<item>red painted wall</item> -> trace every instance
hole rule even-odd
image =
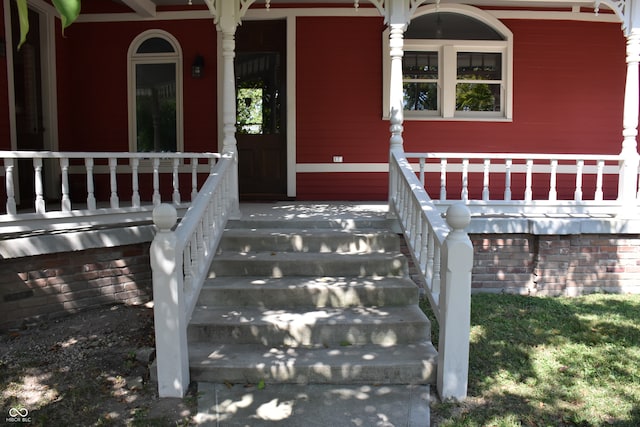
[[[297,18],[297,163],[331,163],[333,155],[342,155],[344,163],[379,163],[388,161],[389,124],[381,120],[382,102],[382,74],[381,35],[384,28],[382,18],[332,18],[329,25],[326,17],[312,18]],[[318,199],[335,199],[368,200],[386,197],[387,174],[332,173],[328,174],[302,173],[297,175],[298,198],[303,200]]]
[[[619,24],[603,24],[585,22],[510,20],[504,22],[514,34],[513,87],[513,122],[405,121],[405,151],[534,152],[559,153],[598,153],[615,154],[620,151],[625,73],[625,40]],[[333,154],[343,155],[345,162],[387,162],[388,123],[381,120],[382,77],[381,72],[381,21],[377,19],[336,19],[328,26],[325,18],[299,18],[298,23],[298,82],[297,127],[299,163],[330,163]],[[297,175],[298,195],[299,199],[385,199],[387,195],[386,174],[304,174]]]
[[[60,108],[60,149],[70,151],[128,151],[127,60],[127,51],[134,38],[147,29],[162,29],[176,37],[182,48],[183,58],[183,103],[185,151],[217,151],[216,86],[216,32],[212,21],[161,21],[152,23],[143,22],[74,24],[66,30],[64,38],[60,39],[58,51],[59,75],[58,93]],[[205,71],[203,79],[191,78],[191,63],[198,52],[205,57]]]

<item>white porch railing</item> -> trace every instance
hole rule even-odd
[[[470,223],[470,213],[464,204],[455,204],[448,208],[445,221],[418,179],[412,167],[401,150],[392,150],[390,161],[390,208],[395,211],[414,261],[426,286],[425,290],[439,325],[438,364],[437,388],[442,399],[463,399],[467,392],[470,316],[471,272],[473,264],[473,247],[468,235],[462,230]]]
[[[445,204],[451,200],[463,200],[474,213],[490,214],[521,213],[544,214],[618,214],[623,202],[618,197],[618,188],[623,157],[619,155],[589,155],[486,153],[407,153],[406,157],[412,160],[413,168],[418,174],[420,182],[430,194],[437,194],[436,204]]]
[[[161,181],[163,175],[169,176],[172,184],[171,200],[176,205],[180,205],[184,196],[181,194],[180,175],[188,174],[190,178],[190,199],[194,199],[198,192],[198,174],[209,173],[220,155],[216,153],[139,153],[117,152],[58,152],[36,151],[0,151],[0,157],[3,158],[4,168],[0,169],[0,175],[5,177],[5,215],[18,215],[30,213],[43,214],[56,211],[67,212],[74,210],[95,211],[101,203],[112,209],[119,209],[121,205],[139,208],[145,204],[159,205],[161,201]],[[33,178],[33,188],[21,188],[18,194],[18,167],[28,167]],[[30,198],[33,203],[33,210],[17,210],[19,194]],[[126,202],[120,202],[126,198],[118,188],[125,185],[130,188],[131,193]],[[103,186],[109,188],[96,188],[96,178],[104,176]],[[104,200],[99,200],[99,192],[105,194]],[[47,200],[52,198],[56,201],[48,206]],[[83,181],[81,185],[77,185],[79,179]],[[143,190],[147,190],[146,198]]]
[[[158,389],[160,397],[183,397],[189,384],[189,369],[187,339],[187,327],[203,284],[208,274],[208,269],[229,217],[238,211],[236,157],[232,154],[225,154],[217,164],[179,224],[172,231],[177,219],[176,209],[170,204],[161,204],[155,208],[153,214],[154,222],[158,230],[150,249],[153,283]]]

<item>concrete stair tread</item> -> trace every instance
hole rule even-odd
[[[243,276],[223,276],[205,281],[199,297],[199,304],[211,306],[248,306],[281,307],[284,300],[293,306],[299,305],[309,307],[344,307],[358,305],[379,306],[418,304],[419,290],[413,281],[406,277],[329,277],[289,276],[274,278]],[[246,296],[252,294],[252,299]]]
[[[252,253],[229,253],[223,252],[215,256],[209,271],[209,278],[224,276],[262,276],[269,277],[298,276],[341,276],[400,277],[408,275],[408,266],[406,258],[401,252],[375,253],[316,253],[264,251]]]
[[[190,366],[194,379],[200,381],[256,382],[260,380],[278,382],[302,383],[311,382],[317,383],[422,384],[435,382],[437,352],[429,340],[415,343],[386,346],[379,345],[312,347],[268,347],[246,344],[226,344],[194,343],[189,345]]]
[[[188,338],[190,342],[202,341],[208,342],[247,344],[261,344],[265,346],[275,346],[282,345],[297,347],[318,345],[349,344],[362,345],[367,344],[390,345],[419,341],[430,334],[430,322],[416,304],[402,307],[389,307],[307,308],[301,307],[276,309],[272,310],[259,307],[230,308],[226,307],[197,307],[188,328]]]
[[[232,324],[258,326],[263,325],[285,325],[293,322],[310,326],[316,326],[322,324],[336,325],[341,324],[354,324],[361,325],[370,324],[374,325],[400,323],[415,323],[430,322],[417,305],[396,307],[348,307],[344,308],[324,307],[319,308],[313,307],[282,307],[278,309],[272,309],[261,307],[219,307],[197,306],[194,311],[190,322],[191,326],[218,324]]]

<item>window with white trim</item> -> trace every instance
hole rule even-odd
[[[404,35],[403,78],[405,120],[437,119],[458,120],[508,120],[512,118],[511,61],[512,36],[510,31],[496,19],[477,9],[462,5],[451,5],[437,8],[427,6],[424,13],[411,21]],[[389,54],[387,49],[385,72],[388,73]],[[388,99],[385,99],[385,112],[388,117]],[[385,84],[388,85],[388,74],[385,74]]]
[[[182,125],[182,65],[180,48],[176,40],[168,33],[158,30],[150,30],[138,36],[132,43],[129,50],[129,84],[130,152],[174,152],[183,150]]]

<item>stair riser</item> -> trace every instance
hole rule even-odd
[[[403,322],[394,324],[390,323],[372,325],[362,324],[326,324],[318,325],[289,323],[285,325],[229,324],[211,324],[201,325],[191,324],[188,329],[188,342],[205,342],[239,344],[261,344],[268,347],[275,346],[299,347],[312,346],[324,346],[340,348],[344,346],[373,344],[387,346],[397,344],[404,344],[419,341],[430,335],[430,327],[428,322],[420,323]]]
[[[262,381],[266,383],[297,384],[364,384],[368,385],[385,384],[436,384],[436,365],[419,364],[367,367],[359,366],[355,360],[353,365],[347,366],[331,366],[322,364],[318,366],[299,368],[293,368],[284,364],[278,366],[256,367],[239,367],[235,365],[208,368],[190,367],[191,381],[215,382],[219,383],[224,382],[246,384],[256,384]]]
[[[262,234],[253,236],[248,233],[242,233],[235,235],[231,233],[226,233],[219,245],[218,251],[245,252],[272,251],[283,252],[354,253],[395,252],[400,251],[400,242],[396,235],[385,233],[378,235],[365,234],[353,235],[347,234],[343,236],[335,235],[326,235],[280,234],[270,233],[266,235]]]
[[[345,257],[341,259],[334,258],[329,261],[318,260],[319,256],[304,262],[295,259],[289,260],[282,258],[271,260],[267,259],[239,260],[219,256],[214,259],[210,270],[212,277],[229,276],[262,276],[272,278],[291,276],[342,276],[365,277],[369,276],[392,277],[404,277],[408,275],[408,270],[406,259],[399,257],[395,257],[382,260],[378,259]]]
[[[389,290],[354,288],[298,288],[285,290],[264,288],[252,289],[249,284],[246,289],[216,289],[215,287],[205,288],[201,291],[198,304],[202,306],[215,306],[241,307],[252,306],[272,308],[277,307],[344,307],[367,306],[400,306],[418,303],[418,290],[416,286]]]

